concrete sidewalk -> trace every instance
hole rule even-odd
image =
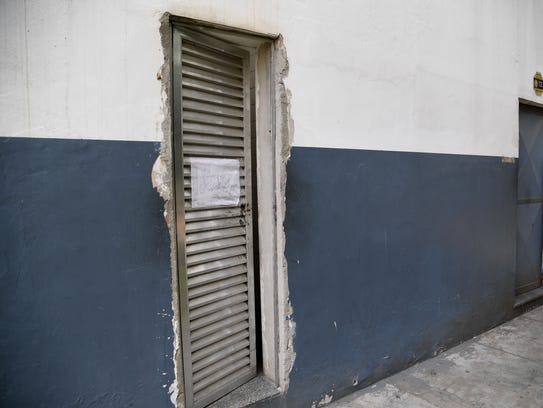
[[[329,408],[449,408],[471,407],[484,408],[517,408],[543,408],[543,306],[542,306],[433,358],[328,405]]]

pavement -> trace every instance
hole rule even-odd
[[[330,404],[326,408],[463,408],[467,407],[486,408],[543,408],[543,306],[542,306],[426,361]]]

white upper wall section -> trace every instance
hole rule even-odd
[[[156,76],[163,60],[159,31],[159,19],[164,12],[266,33],[282,33],[291,65],[287,84],[292,93],[291,109],[295,127],[295,146],[308,146],[506,156],[518,156],[518,97],[543,104],[543,97],[536,96],[532,88],[532,74],[543,69],[543,0],[353,0],[345,1],[305,0],[48,0],[0,0],[0,135],[43,137],[161,141],[162,103],[161,85]]]
[[[519,70],[518,81],[519,89],[518,93],[521,98],[543,104],[543,96],[536,96],[534,92],[532,78],[537,70],[543,75],[543,0],[533,0],[525,1],[519,0],[518,39],[518,52]]]

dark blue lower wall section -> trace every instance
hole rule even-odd
[[[262,404],[274,406],[307,407],[327,394],[339,397],[404,368],[506,320],[511,315],[513,306],[516,235],[516,165],[491,157],[309,148],[295,148],[288,164],[287,208],[285,224],[290,296],[296,323],[295,350],[297,354],[287,396]],[[154,143],[0,138],[0,407],[171,407],[167,390],[173,380],[169,236],[162,214],[162,202],[151,186],[150,175],[158,146]]]
[[[150,175],[158,146],[154,143],[0,138],[0,407],[171,407],[167,387],[173,381],[169,236],[162,214],[163,203],[151,186]]]
[[[337,397],[369,384],[506,320],[512,312],[514,293],[516,202],[516,164],[502,163],[501,158],[491,157],[312,148],[295,147],[288,165],[285,225],[290,294],[296,325],[295,350],[297,354],[285,403],[290,407],[309,406],[327,393]]]

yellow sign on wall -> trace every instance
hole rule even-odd
[[[543,94],[543,77],[541,73],[540,72],[536,72],[535,76],[534,74],[533,82],[534,90],[537,95],[540,96]]]

